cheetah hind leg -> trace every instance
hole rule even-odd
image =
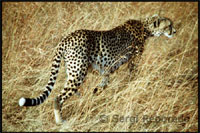
[[[54,99],[54,112],[56,124],[62,124],[66,123],[66,120],[63,120],[62,117],[62,108],[63,102],[67,99],[73,95],[71,94],[74,94],[78,96],[79,97],[80,97],[80,93],[76,90],[78,89],[64,89],[67,90],[75,90],[74,92],[72,91],[67,91],[69,92],[63,91],[62,90],[62,94],[58,96]],[[65,94],[65,95],[63,98],[62,96],[64,92]],[[61,100],[62,99],[64,100]]]
[[[67,88],[63,88],[65,89],[61,91],[61,94],[60,94],[55,98],[54,103],[54,108],[55,120],[57,124],[62,124],[66,122],[66,121],[62,119],[62,106],[65,100],[69,98],[74,94],[77,93],[77,89],[75,88],[71,88],[65,87]]]
[[[62,105],[60,103],[59,97],[56,97],[54,101],[54,111],[56,124],[61,124],[65,122],[66,122],[66,121],[62,119],[61,112],[61,107]]]

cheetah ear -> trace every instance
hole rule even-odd
[[[158,17],[160,15],[157,14],[155,14],[151,17]]]

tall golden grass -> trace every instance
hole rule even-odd
[[[2,131],[106,131],[197,131],[198,127],[198,2],[154,2],[149,2],[145,3],[141,2],[82,2],[68,2],[64,3],[58,2],[54,3],[38,2],[3,2],[2,7],[2,38],[3,42],[2,47],[2,81],[3,85],[2,94]],[[88,72],[85,83],[80,87],[81,96],[75,96],[65,102],[63,109],[63,117],[68,121],[62,125],[56,125],[54,120],[53,107],[53,101],[62,89],[66,80],[65,68],[63,61],[60,70],[59,75],[52,93],[46,101],[42,105],[34,107],[19,107],[18,103],[19,97],[36,97],[42,92],[49,79],[52,57],[56,46],[62,37],[78,29],[103,30],[109,30],[121,24],[129,19],[138,19],[147,17],[154,14],[160,14],[161,16],[168,17],[173,20],[177,33],[171,40],[165,37],[154,38],[150,38],[146,41],[145,50],[134,77],[127,70],[127,64],[120,67],[121,68],[111,75],[110,83],[104,92],[97,96],[92,96],[92,90],[100,81],[101,77],[94,72]]]

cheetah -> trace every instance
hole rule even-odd
[[[156,14],[152,16],[144,19],[138,20],[128,20],[123,24],[110,30],[104,31],[98,31],[88,30],[84,29],[75,31],[62,39],[58,44],[55,53],[51,69],[50,78],[47,85],[45,89],[41,95],[35,98],[26,98],[22,97],[19,101],[19,106],[34,106],[39,105],[45,101],[50,94],[56,81],[62,57],[65,64],[67,76],[67,80],[61,93],[55,98],[54,105],[54,110],[55,120],[57,124],[65,122],[62,118],[62,106],[64,101],[69,98],[74,94],[78,92],[78,89],[83,82],[87,73],[89,67],[92,66],[92,68],[98,70],[100,74],[103,78],[101,82],[93,89],[93,93],[96,94],[102,91],[107,85],[109,81],[109,75],[119,68],[123,64],[127,62],[131,59],[134,65],[138,57],[139,59],[143,53],[145,40],[150,37],[156,36],[158,37],[162,35],[171,38],[176,32],[172,22],[169,18],[161,17]]]

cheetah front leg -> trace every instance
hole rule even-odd
[[[109,74],[114,72],[116,70],[123,64],[127,62],[129,62],[127,61],[131,58],[132,54],[132,50],[133,50],[131,47],[125,51],[123,51],[123,53],[116,58],[113,64],[112,64],[107,68],[105,69],[103,75],[102,73],[103,77],[103,78],[100,84],[95,88],[94,87],[93,93],[95,94],[99,93],[103,91],[107,85],[109,81]]]
[[[98,85],[95,89],[94,87],[93,94],[98,94],[104,90],[107,85],[109,81],[109,74],[105,74],[107,75],[103,75],[103,78],[100,84],[98,84]]]
[[[142,53],[144,49],[142,45],[141,47],[135,46],[134,51],[134,53],[128,64],[128,68],[130,73],[132,73],[134,71],[134,75],[133,75],[134,77],[135,73],[137,73],[137,70],[138,64],[141,58]]]

